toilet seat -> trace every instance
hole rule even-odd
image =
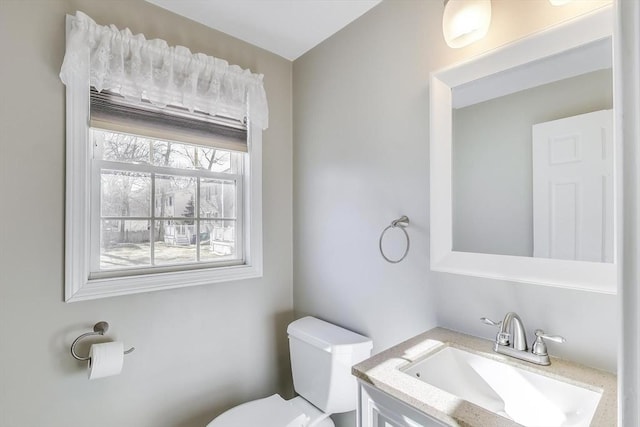
[[[298,407],[289,401],[284,400],[281,396],[275,394],[269,397],[248,402],[237,406],[228,410],[209,423],[206,427],[307,427],[310,418]]]

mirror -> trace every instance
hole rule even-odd
[[[453,250],[458,251],[613,263],[613,192],[612,65],[611,38],[606,38],[565,52],[486,77],[452,89],[453,122],[452,129]]]
[[[615,293],[615,186],[614,101],[612,55],[612,11],[607,7],[531,36],[456,66],[434,73],[431,79],[431,260],[432,270],[611,293]]]

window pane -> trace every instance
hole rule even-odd
[[[227,259],[237,259],[236,240],[236,221],[201,221],[201,236],[200,261],[213,261]]]
[[[238,173],[237,161],[231,161],[240,154],[213,148],[197,147],[197,167],[215,172],[226,173]]]
[[[149,221],[131,220],[101,220],[100,269],[108,269],[141,266],[147,266],[151,264],[149,231],[150,225]]]
[[[150,216],[150,210],[151,178],[149,174],[114,170],[101,170],[101,208],[102,216],[108,216],[129,217],[133,216],[142,217],[146,217]]]
[[[181,169],[193,169],[195,166],[195,146],[173,142],[159,141],[153,141],[153,164],[158,166],[178,168]]]
[[[203,218],[236,218],[236,185],[235,181],[218,180],[208,179],[202,179],[200,189],[200,216]]]
[[[165,175],[156,175],[155,186],[156,195],[155,206],[155,215],[158,217],[186,217],[193,218],[195,214],[196,203],[195,199],[196,193],[196,178],[184,177]]]
[[[222,186],[222,203],[223,217],[228,218],[236,218],[236,183],[233,181],[225,181]]]
[[[192,220],[190,225],[185,221],[157,221],[155,237],[154,254],[155,265],[166,265],[193,262],[197,262],[196,253],[196,227]]]
[[[111,161],[115,161],[127,163],[148,163],[150,151],[150,140],[148,139],[130,135],[97,130],[97,129],[92,130],[94,137],[98,143],[101,141],[102,151],[102,159]]]

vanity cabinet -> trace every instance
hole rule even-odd
[[[358,381],[358,397],[357,420],[357,427],[441,427],[446,425],[422,413],[391,396],[361,381]]]

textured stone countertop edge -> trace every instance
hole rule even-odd
[[[591,423],[592,427],[613,427],[617,425],[617,377],[613,374],[565,360],[551,357],[551,366],[540,366],[495,353],[492,341],[438,327],[418,335],[379,353],[353,367],[352,372],[354,376],[416,409],[450,426],[504,427],[521,425],[512,421],[405,374],[397,369],[448,346],[456,347],[533,372],[596,391],[602,391],[602,396]]]

